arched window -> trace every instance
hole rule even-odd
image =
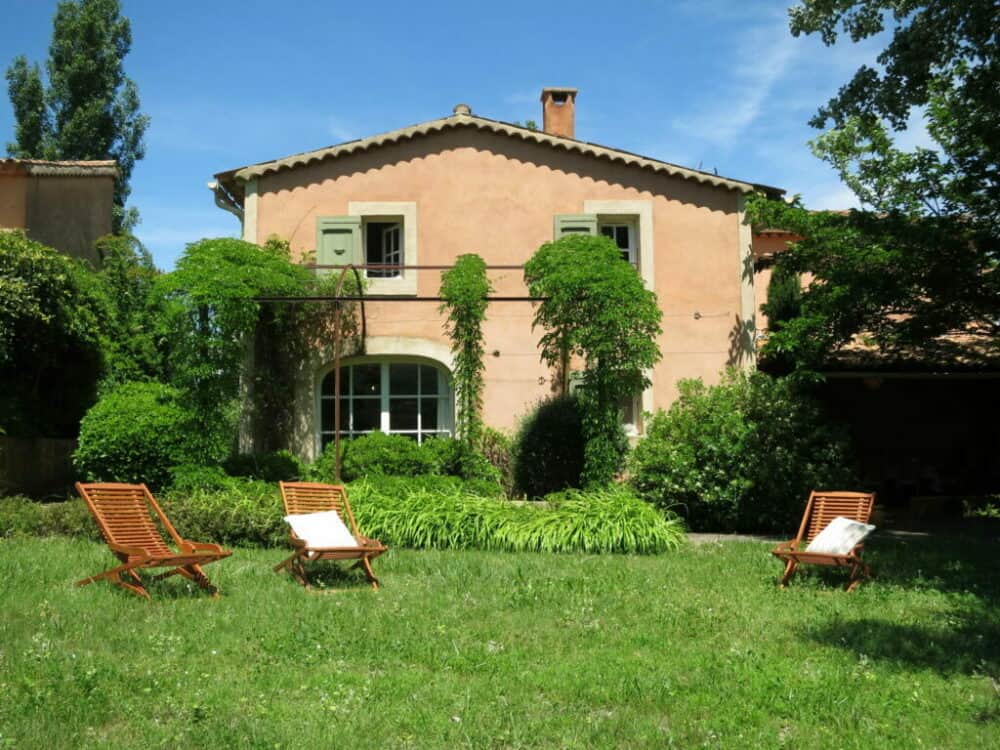
[[[340,426],[342,438],[350,438],[376,431],[406,435],[420,442],[431,436],[453,434],[452,394],[446,369],[426,361],[394,359],[390,360],[367,360],[343,365],[341,375],[341,403]],[[334,440],[335,374],[332,369],[322,380],[320,391],[320,448]]]

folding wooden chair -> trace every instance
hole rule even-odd
[[[357,560],[353,568],[361,568],[373,589],[379,589],[379,582],[371,567],[371,561],[386,552],[388,548],[378,541],[361,536],[348,500],[346,490],[342,485],[302,482],[279,482],[286,515],[292,515],[334,511],[346,522],[352,535],[358,543],[356,547],[312,547],[290,530],[290,540],[296,552],[273,569],[276,573],[287,568],[296,580],[306,588],[311,587],[306,577],[303,563],[324,560]]]
[[[145,484],[98,483],[94,484],[75,483],[77,490],[96,519],[106,543],[122,564],[101,573],[76,582],[78,587],[103,579],[145,598],[151,598],[138,573],[138,569],[165,567],[172,569],[153,578],[157,580],[174,575],[182,575],[218,597],[218,592],[205,575],[200,566],[227,557],[233,553],[216,544],[192,542],[181,538]],[[163,525],[177,550],[171,548],[153,522],[151,510]],[[122,580],[124,574],[129,580]]]
[[[875,493],[841,492],[827,492],[813,491],[810,495],[797,536],[791,541],[780,543],[771,553],[786,563],[785,572],[779,586],[786,587],[800,563],[830,566],[850,567],[851,571],[846,590],[852,592],[861,582],[860,574],[870,578],[872,569],[859,558],[864,544],[858,544],[847,554],[831,554],[805,551],[805,547],[836,517],[841,516],[863,523],[868,523],[875,501]]]

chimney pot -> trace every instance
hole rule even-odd
[[[575,138],[575,100],[578,90],[574,88],[547,87],[543,89],[541,95],[543,122],[543,131],[551,135],[568,138]]]

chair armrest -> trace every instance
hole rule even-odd
[[[200,543],[187,540],[182,540],[182,547],[187,551],[203,551],[221,553],[227,552],[221,545],[211,543]]]
[[[143,549],[136,547],[128,546],[110,542],[107,544],[113,553],[119,554],[123,554],[130,557],[147,557],[148,555]]]

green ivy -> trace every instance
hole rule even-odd
[[[457,426],[460,439],[472,450],[479,448],[483,427],[481,415],[484,380],[484,339],[482,327],[486,318],[487,298],[493,288],[487,276],[485,260],[475,254],[464,254],[457,259],[453,268],[442,274],[440,294],[444,301],[439,310],[449,313],[444,327],[452,342],[452,351],[454,355],[454,380],[458,418]]]
[[[551,367],[562,368],[571,356],[579,356],[586,362],[578,392],[585,441],[583,479],[585,487],[610,483],[620,468],[626,447],[618,404],[649,386],[648,372],[661,357],[657,340],[662,316],[654,292],[646,288],[635,268],[623,260],[616,245],[605,237],[571,235],[541,246],[525,266],[525,278],[531,295],[545,298],[538,308],[533,324],[546,330],[541,339],[541,358]]]
[[[173,346],[169,363],[171,379],[193,402],[195,410],[207,424],[227,416],[237,396],[249,345],[260,319],[261,303],[253,298],[263,295],[297,295],[302,293],[309,271],[291,262],[280,252],[235,239],[221,238],[202,240],[189,245],[178,262],[175,271],[160,278],[157,285],[165,300],[166,326],[171,336]]]

